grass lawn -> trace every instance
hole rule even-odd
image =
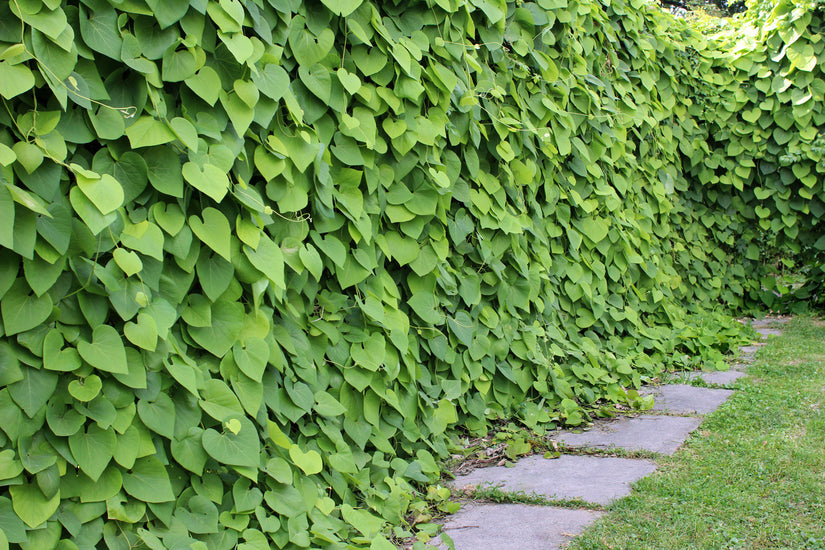
[[[738,389],[726,404],[709,416],[675,456],[659,459],[659,471],[636,484],[634,494],[611,505],[607,514],[571,544],[569,550],[613,549],[646,549],[766,549],[825,550],[825,321],[802,317],[785,324],[783,337],[770,339],[748,370],[749,377],[738,381]]]

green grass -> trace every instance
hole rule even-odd
[[[509,503],[582,509],[601,510],[605,509],[603,505],[590,503],[578,498],[553,498],[533,492],[517,491],[507,491],[500,486],[484,482],[470,491],[465,491],[462,497],[477,502]]]
[[[636,484],[634,494],[611,505],[607,514],[572,543],[570,550],[619,549],[637,550],[648,549],[768,549],[825,550],[825,323],[809,318],[798,318],[788,324],[782,337],[770,339],[748,371],[749,377],[737,382],[738,390],[725,405],[706,418],[702,425],[675,456],[659,458],[660,470]]]

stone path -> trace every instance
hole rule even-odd
[[[572,538],[604,513],[597,510],[631,492],[631,484],[656,470],[656,462],[646,459],[586,455],[580,451],[614,450],[617,455],[635,451],[651,454],[672,455],[701,423],[702,416],[715,410],[729,398],[734,390],[698,387],[680,383],[643,388],[641,394],[654,395],[655,405],[648,414],[596,422],[592,428],[583,432],[561,431],[554,436],[564,453],[560,458],[546,459],[539,455],[523,458],[512,467],[494,467],[478,469],[456,479],[451,485],[457,489],[466,489],[483,485],[497,486],[503,491],[540,495],[549,500],[577,499],[586,503],[582,508],[466,502],[460,511],[448,517],[443,529],[454,541],[456,550],[496,550],[504,548],[523,550],[551,550],[564,547]],[[684,382],[700,379],[710,385],[728,385],[745,375],[744,368],[752,362],[762,343],[741,347],[738,362],[730,371],[681,373],[673,381]],[[752,325],[763,338],[781,335],[781,329],[775,327],[787,319],[767,318],[753,321]],[[441,549],[448,548],[437,539],[433,542]]]

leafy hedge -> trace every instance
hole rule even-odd
[[[300,1],[14,0],[0,6],[0,437],[0,538],[27,548],[344,548],[393,548],[381,531],[386,521],[400,525],[422,486],[437,480],[452,428],[483,434],[496,419],[517,417],[529,427],[581,423],[588,406],[627,400],[626,390],[667,366],[717,362],[738,333],[721,315],[698,314],[720,296],[696,275],[709,266],[700,251],[729,263],[732,242],[710,250],[695,241],[711,189],[686,178],[701,175],[701,143],[711,144],[726,118],[695,112],[692,96],[715,91],[695,60],[732,55],[710,48],[697,33],[641,0],[575,1],[436,0],[431,2]],[[750,238],[742,221],[730,229],[734,238]],[[747,279],[731,265],[735,285]]]
[[[821,133],[825,124],[823,59],[823,14],[820,2],[784,2],[759,2],[750,7],[749,17],[718,29],[713,49],[692,53],[696,91],[689,113],[704,134],[682,148],[685,174],[690,183],[680,188],[681,205],[675,222],[688,229],[691,239],[715,243],[711,248],[721,251],[720,257],[701,262],[700,270],[690,270],[690,260],[680,257],[682,265],[690,271],[691,286],[701,300],[717,298],[734,307],[767,306],[781,310],[790,304],[825,303],[825,189],[822,175],[825,171],[825,136]],[[808,283],[794,290],[775,277],[787,267],[806,272]]]

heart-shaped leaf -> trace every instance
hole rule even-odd
[[[385,118],[382,122],[382,127],[390,139],[395,139],[404,133],[407,129],[407,123],[403,120],[393,120],[389,118]]]
[[[362,4],[363,0],[322,0],[323,4],[333,12],[338,15],[345,17],[349,16],[351,14]]]
[[[175,406],[173,401],[168,395],[161,393],[152,401],[144,399],[139,399],[137,406],[137,413],[142,422],[151,430],[171,440],[174,435]]]
[[[86,196],[78,187],[73,187],[69,193],[71,205],[73,209],[93,234],[96,235],[112,224],[117,219],[118,213],[114,212],[104,215],[100,211]]]
[[[15,403],[20,406],[29,418],[33,418],[43,407],[52,396],[57,386],[58,378],[56,374],[43,370],[26,367],[20,367],[22,379],[8,386],[9,393]]]
[[[101,325],[94,329],[91,342],[79,341],[77,348],[80,355],[84,360],[96,369],[118,374],[128,374],[128,369],[125,350],[121,337],[113,327],[106,325]]]
[[[157,345],[158,331],[154,318],[145,313],[139,313],[137,319],[137,323],[131,322],[127,322],[124,326],[124,334],[129,341],[139,347],[151,351],[155,351]]]
[[[74,380],[69,383],[68,390],[71,396],[79,401],[84,402],[90,401],[98,395],[102,387],[102,382],[99,376],[93,374],[82,379]]]
[[[170,126],[180,141],[190,150],[197,153],[198,147],[198,133],[194,126],[187,120],[181,117],[175,117],[170,122]]]
[[[325,104],[329,103],[332,89],[331,84],[331,75],[329,70],[323,64],[316,64],[309,67],[300,66],[298,72],[301,80],[310,92],[319,98]]]
[[[305,452],[296,444],[293,444],[289,449],[289,454],[294,464],[300,468],[306,475],[311,475],[319,473],[322,471],[323,465],[322,459],[319,453],[313,450],[309,450]]]
[[[322,60],[332,48],[334,42],[335,36],[332,30],[328,28],[324,28],[317,36],[312,33],[301,24],[303,18],[294,18],[290,26],[290,34],[288,40],[293,56],[299,65],[309,67]]]
[[[167,233],[173,237],[177,235],[186,223],[186,219],[179,205],[175,203],[168,203],[158,202],[152,208],[152,214],[156,223]]]
[[[189,335],[202,347],[217,357],[223,357],[231,349],[243,327],[245,315],[243,305],[239,303],[220,300],[213,305],[211,317],[212,321],[211,325],[206,327],[188,327]]]
[[[183,165],[182,170],[183,176],[188,183],[217,202],[220,202],[226,195],[229,189],[229,180],[224,172],[212,164],[205,164],[202,169],[196,164],[192,162],[188,162]]]
[[[43,364],[45,369],[54,371],[69,372],[78,369],[82,364],[79,354],[75,348],[71,348],[62,349],[65,342],[62,334],[58,329],[53,329],[47,333],[44,340],[43,351]]]
[[[60,491],[56,492],[51,498],[47,498],[35,484],[26,484],[10,486],[9,491],[11,498],[14,511],[29,527],[34,528],[40,527],[56,512],[60,502]]]
[[[6,335],[10,336],[19,333],[24,332],[36,327],[46,320],[53,313],[53,304],[50,295],[46,293],[39,297],[33,294],[23,278],[18,278],[5,294],[0,302],[0,313],[2,317]]]
[[[202,211],[202,220],[195,216],[190,216],[189,221],[189,226],[196,236],[205,244],[228,261],[231,261],[230,241],[231,239],[231,230],[229,222],[223,213],[212,207],[208,207]]]
[[[290,81],[288,73],[279,64],[273,63],[269,63],[261,71],[252,74],[252,81],[258,88],[261,93],[276,101],[282,98],[288,89]]]
[[[0,62],[0,96],[10,99],[32,88],[35,83],[34,73],[24,64],[13,64],[5,60]]]
[[[244,416],[234,416],[224,420],[224,425],[231,420],[236,420],[241,424],[236,433],[226,428],[221,433],[211,428],[204,431],[203,436],[203,447],[210,456],[220,463],[235,466],[257,467],[260,462],[260,442],[255,425]]]
[[[362,83],[359,77],[352,73],[348,72],[345,68],[342,67],[336,70],[336,74],[339,80],[346,90],[352,95],[356,94],[361,89]]]
[[[203,449],[202,439],[203,429],[196,427],[191,427],[186,436],[180,439],[174,438],[171,441],[171,452],[176,461],[183,467],[199,476],[203,476],[203,469],[209,457]]]
[[[220,78],[215,70],[208,66],[204,66],[194,75],[188,78],[184,81],[186,85],[200,97],[210,105],[214,106],[218,99],[218,96],[221,89],[221,83]]]
[[[96,424],[91,424],[86,431],[81,430],[69,437],[69,444],[72,454],[81,470],[96,482],[112,458],[117,442],[116,432],[111,427],[105,430],[101,428]]]
[[[123,248],[116,248],[113,252],[113,258],[118,266],[123,270],[127,277],[135,274],[139,272],[143,269],[143,264],[139,256],[134,251],[129,251]]]
[[[266,367],[270,356],[270,349],[268,344],[263,340],[259,338],[248,338],[243,348],[238,344],[233,345],[233,354],[236,364],[243,373],[250,378],[260,383]]]
[[[126,492],[137,500],[149,503],[160,503],[173,501],[175,497],[166,469],[159,459],[153,456],[148,456],[137,460],[129,472],[123,475],[123,487]]]

